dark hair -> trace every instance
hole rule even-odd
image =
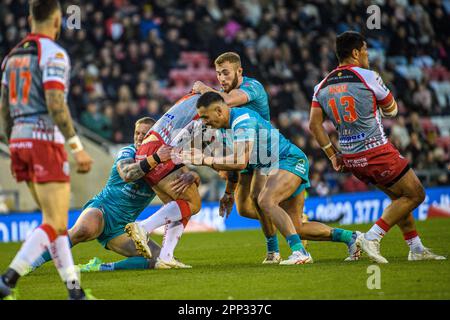
[[[30,0],[29,5],[30,13],[33,19],[38,22],[42,22],[46,20],[53,14],[55,10],[59,10],[60,9],[60,5],[58,0]]]
[[[196,107],[199,108],[203,107],[207,107],[216,102],[221,102],[225,103],[225,102],[221,95],[215,92],[211,91],[209,92],[203,93],[197,101]]]
[[[364,36],[357,32],[353,31],[347,31],[337,36],[336,41],[336,55],[339,62],[341,62],[352,55],[352,51],[355,49],[359,50],[363,47],[365,40]]]
[[[147,124],[153,126],[156,122],[157,121],[150,117],[144,117],[139,119],[138,119],[135,124],[135,126],[139,125],[140,124]]]

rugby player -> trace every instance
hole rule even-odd
[[[267,254],[262,264],[268,264],[279,263],[281,260],[276,231],[277,231],[270,218],[262,214],[257,205],[257,199],[266,181],[266,176],[262,174],[259,169],[251,170],[247,168],[239,172],[233,171],[228,172],[225,192],[223,196],[220,200],[220,216],[228,216],[232,209],[235,198],[237,211],[241,216],[259,220],[264,234],[266,238]],[[214,62],[218,81],[219,81],[222,91],[218,91],[206,85],[200,81],[196,81],[193,86],[193,92],[202,94],[206,92],[215,92],[220,94],[229,107],[246,107],[260,114],[263,119],[270,121],[270,112],[268,96],[262,84],[255,79],[243,76],[243,70],[240,57],[237,53],[231,52],[225,52],[216,58]]]
[[[280,262],[280,265],[287,265],[312,263],[313,259],[301,243],[300,234],[312,240],[332,240],[347,243],[351,256],[357,256],[359,251],[355,243],[357,236],[356,232],[340,229],[333,229],[323,224],[316,222],[302,223],[301,215],[303,211],[304,197],[304,190],[310,186],[308,174],[309,168],[308,159],[304,153],[271,126],[270,122],[264,119],[256,112],[245,107],[237,108],[230,108],[225,102],[222,96],[215,92],[206,92],[198,99],[197,106],[199,117],[208,126],[218,129],[231,129],[234,150],[233,154],[223,157],[209,156],[195,150],[183,151],[178,155],[183,161],[197,165],[205,165],[217,170],[242,170],[248,167],[264,169],[263,173],[269,175],[257,200],[257,204],[264,214],[270,217],[278,229],[286,239],[292,252],[289,258]],[[265,163],[254,153],[262,151],[262,155],[274,155],[272,163]],[[261,138],[264,130],[271,139],[264,141]]]
[[[147,258],[151,258],[152,254],[147,242],[147,235],[157,228],[167,224],[167,228],[171,230],[170,237],[165,238],[163,242],[168,243],[175,248],[191,216],[199,212],[201,207],[201,201],[197,184],[193,183],[188,186],[175,186],[181,175],[190,172],[184,164],[175,164],[172,160],[164,161],[157,156],[157,150],[164,146],[176,146],[186,141],[184,137],[190,137],[197,129],[201,121],[195,121],[197,116],[196,102],[199,98],[199,94],[188,94],[182,98],[163,115],[150,130],[137,150],[136,157],[137,164],[127,171],[127,176],[131,179],[135,180],[143,177],[165,205],[151,216],[143,221],[126,224],[125,230],[134,242],[140,253]],[[173,251],[162,252],[157,259],[160,268],[177,268],[180,263],[173,256]]]
[[[64,147],[67,140],[77,166],[77,173],[87,173],[91,170],[92,159],[84,149],[74,129],[67,103],[67,96],[69,88],[70,60],[66,51],[55,42],[60,33],[62,17],[61,7],[57,0],[33,0],[29,2],[31,31],[7,56],[2,64],[1,97],[0,109],[3,121],[6,125],[6,135],[9,140],[12,173],[18,183],[25,180],[33,197],[43,213],[43,223],[35,229],[24,243],[7,270],[0,278],[0,298],[15,299],[14,289],[19,278],[25,274],[32,264],[45,250],[49,250],[59,273],[68,290],[69,299],[82,300],[93,298],[81,288],[79,277],[74,267],[73,260],[68,241],[67,230],[70,189],[69,165]]]
[[[356,32],[348,31],[338,36],[336,40],[336,54],[340,65],[325,77],[315,88],[311,106],[310,123],[310,130],[329,159],[336,171],[348,171],[363,182],[373,184],[391,198],[391,203],[367,233],[358,236],[357,243],[370,258],[378,263],[388,263],[387,259],[380,254],[380,242],[384,236],[394,225],[398,225],[410,250],[407,260],[442,260],[446,257],[436,255],[424,246],[416,230],[415,222],[411,212],[425,200],[425,192],[421,182],[410,167],[407,161],[387,139],[381,121],[381,117],[393,118],[397,113],[397,103],[379,75],[375,72],[369,69],[367,43],[362,35]],[[323,126],[324,115],[333,122],[339,134],[339,148],[333,145]]]
[[[74,246],[82,242],[87,242],[96,239],[106,249],[111,250],[126,257],[134,257],[115,263],[103,264],[99,258],[94,258],[89,264],[80,266],[82,271],[104,271],[159,268],[156,258],[160,255],[161,248],[149,238],[148,245],[152,252],[153,258],[147,259],[141,256],[137,250],[134,243],[125,233],[124,229],[127,224],[136,220],[141,212],[148,206],[155,197],[155,193],[143,179],[132,181],[127,174],[135,164],[136,149],[139,148],[145,136],[156,121],[151,118],[145,117],[140,119],[135,123],[134,138],[134,143],[121,149],[118,154],[111,169],[109,178],[106,185],[100,193],[95,196],[84,205],[83,210],[75,224],[68,232],[70,245]],[[160,148],[155,154],[163,161],[170,160],[171,148]],[[33,269],[52,259],[48,251],[33,263]],[[195,173],[190,172],[185,175],[192,175],[193,179],[198,178]],[[178,267],[190,267],[179,262]],[[161,249],[168,250],[167,245]],[[170,233],[170,229],[165,230]]]

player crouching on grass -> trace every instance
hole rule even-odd
[[[134,143],[121,149],[111,169],[110,175],[106,185],[101,192],[86,203],[81,214],[74,225],[68,232],[70,247],[74,246],[79,243],[91,241],[95,239],[106,249],[111,250],[123,256],[131,258],[112,263],[104,263],[98,258],[94,258],[87,264],[78,266],[82,272],[145,269],[160,268],[155,258],[160,255],[161,251],[173,250],[167,241],[162,249],[152,240],[148,238],[148,246],[151,250],[153,258],[148,259],[141,256],[134,243],[125,233],[124,229],[127,224],[135,221],[139,215],[151,202],[155,198],[155,193],[143,179],[133,180],[133,171],[139,170],[139,163],[135,162],[136,149],[140,147],[145,136],[156,121],[151,118],[145,117],[138,120],[135,125],[134,138]],[[190,185],[200,178],[194,173],[190,172],[182,176],[179,182],[183,185]],[[155,156],[163,161],[170,160],[171,148],[162,148],[157,151]],[[47,251],[33,263],[32,268],[35,269],[51,259],[49,252]],[[190,267],[180,262],[181,266]]]

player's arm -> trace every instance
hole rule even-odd
[[[398,107],[396,102],[392,94],[383,81],[380,75],[377,72],[371,71],[367,75],[366,81],[374,93],[376,98],[376,103],[379,109],[382,116],[388,118],[395,117],[398,112]]]
[[[202,158],[202,165],[210,166],[212,168],[216,170],[233,171],[237,171],[244,170],[247,166],[249,162],[251,152],[253,148],[253,141],[234,141],[234,148],[235,152],[233,154],[222,157],[214,157],[210,156]]]
[[[325,129],[323,125],[324,120],[322,108],[313,103],[313,107],[311,108],[310,117],[309,127],[311,132],[313,136],[317,141],[319,145],[332,163],[335,170],[340,172],[343,167],[342,164],[342,159],[340,158],[340,154],[337,148],[332,144],[328,134]]]
[[[177,179],[170,184],[172,189],[175,193],[179,195],[184,193],[191,185],[195,183],[197,187],[199,186],[201,181],[200,177],[197,173],[193,171],[189,171],[189,172],[182,173]]]
[[[63,90],[59,89],[45,89],[45,96],[48,112],[56,126],[57,126],[68,143],[71,151],[77,164],[77,172],[82,173],[86,173],[90,171],[93,160],[84,149],[80,139],[76,134],[68,107],[65,101],[65,94]]]
[[[385,102],[383,105],[383,102],[378,102],[377,100],[377,104],[380,110],[382,116],[386,118],[391,118],[396,116],[398,112],[398,107],[396,102],[394,98],[390,99],[392,100]]]
[[[9,102],[8,97],[9,93],[8,91],[8,87],[4,85],[1,85],[0,104],[0,110],[1,116],[3,123],[5,129],[4,130],[7,140],[8,141],[9,141],[13,124],[13,121],[10,115],[9,106]]]
[[[116,167],[119,174],[123,181],[127,182],[127,183],[135,181],[143,177],[152,170],[159,164],[170,159],[171,155],[172,147],[165,145],[158,149],[158,151],[152,155],[148,156],[144,159],[138,162],[135,162],[134,158],[126,158],[119,161],[118,162]]]
[[[197,93],[203,94],[207,92],[213,92],[217,93],[222,96],[225,102],[229,107],[233,107],[240,106],[246,104],[249,100],[248,95],[243,91],[239,89],[234,89],[227,93],[216,90],[206,85],[200,81],[196,81],[193,87],[193,91]]]

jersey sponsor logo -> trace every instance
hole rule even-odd
[[[245,120],[250,119],[250,117],[248,113],[247,113],[245,114],[244,114],[236,118],[232,123],[231,127],[234,128],[236,125]]]
[[[55,54],[55,57],[60,59],[64,59],[64,54],[61,52],[59,52]]]
[[[119,158],[133,158],[134,156],[133,152],[129,151],[130,150],[126,150],[119,153]]]
[[[69,176],[70,172],[70,168],[69,163],[68,161],[64,161],[62,169],[64,174],[64,175]]]
[[[368,161],[366,157],[362,157],[364,158],[350,159],[346,159],[344,158],[343,160],[346,167],[351,167],[355,168],[360,167],[364,167],[368,166]]]
[[[295,170],[301,173],[301,174],[305,174],[306,172],[306,164],[304,159],[300,159],[297,163],[295,167]]]
[[[384,83],[381,77],[377,74],[377,76],[376,80],[383,89],[387,92],[389,91],[385,84]]]
[[[33,143],[31,141],[27,141],[25,142],[16,142],[10,143],[10,148],[21,149],[32,149],[33,147]]]
[[[360,133],[358,134],[345,136],[341,136],[339,139],[339,142],[342,143],[349,143],[362,141],[366,138],[366,134],[364,133]]]
[[[51,62],[53,63],[48,64],[46,69],[47,71],[47,77],[57,77],[64,78],[65,68],[64,64]]]
[[[167,112],[164,116],[170,119],[171,120],[172,120],[176,117],[175,116],[168,113]]]

